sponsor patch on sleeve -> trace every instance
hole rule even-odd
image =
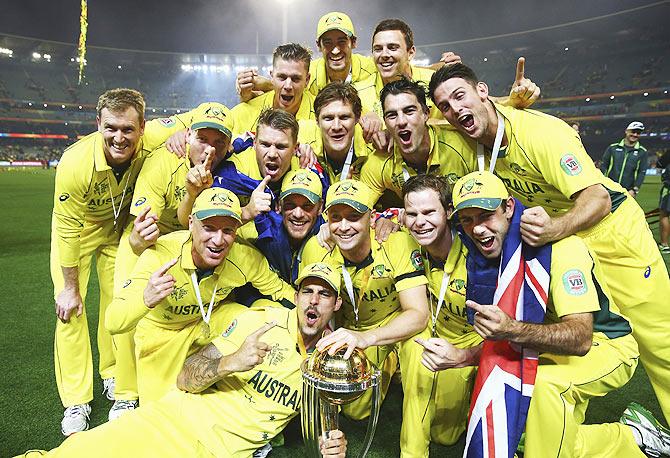
[[[568,175],[573,176],[577,175],[582,172],[582,167],[575,155],[571,153],[566,153],[560,160],[560,165],[563,171]]]
[[[237,319],[234,319],[222,334],[222,337],[226,337],[230,336],[235,329],[237,325]]]
[[[173,118],[169,117],[165,118],[160,118],[159,121],[160,124],[165,127],[171,127],[175,125],[177,123],[176,122]]]
[[[144,204],[146,201],[147,200],[146,197],[140,197],[135,203],[134,205],[137,207]]]
[[[410,258],[413,266],[416,270],[422,270],[423,268],[423,259],[419,250],[414,250],[411,254]]]
[[[564,288],[567,293],[574,296],[580,296],[586,293],[588,289],[587,286],[584,275],[580,270],[576,269],[572,269],[564,273],[562,279]]]

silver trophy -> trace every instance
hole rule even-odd
[[[303,438],[307,449],[308,456],[320,457],[319,446],[319,437],[325,439],[328,431],[339,429],[338,413],[339,406],[350,402],[360,397],[369,388],[373,388],[372,404],[361,458],[365,457],[370,447],[376,427],[381,403],[381,372],[369,362],[363,351],[356,349],[348,359],[343,358],[346,347],[339,349],[332,357],[328,353],[328,347],[322,352],[315,351],[302,363],[303,381],[303,388],[301,414]]]

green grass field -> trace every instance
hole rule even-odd
[[[0,340],[4,369],[0,382],[0,457],[12,456],[32,448],[51,449],[63,440],[60,430],[62,409],[55,384],[53,368],[53,334],[55,326],[52,286],[49,274],[49,243],[54,171],[6,171],[0,170],[0,195],[2,199],[2,219],[0,223],[0,270],[2,277],[0,284],[0,302],[5,313]],[[631,381],[624,389],[592,402],[587,415],[587,424],[616,421],[628,402],[635,400],[646,406],[660,419],[660,409],[641,365]],[[399,455],[399,439],[402,394],[398,386],[393,385],[383,407],[370,457],[391,457]],[[297,421],[293,423],[286,432],[286,446],[274,449],[271,456],[278,457],[300,456],[302,451]],[[94,388],[96,397],[92,403],[91,427],[106,421],[111,403],[101,396],[101,381],[96,377]],[[658,201],[659,178],[652,176],[642,189],[640,201],[645,210],[656,208]],[[352,455],[357,451],[364,434],[364,424],[357,425],[343,419],[342,427],[348,435]],[[452,447],[431,446],[431,456],[461,457],[463,441]],[[88,311],[92,341],[95,342],[97,311],[96,306],[89,306]],[[87,304],[97,304],[97,285],[92,278]],[[97,353],[94,347],[94,363],[97,364]],[[657,234],[657,223],[653,229]]]

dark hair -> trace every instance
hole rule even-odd
[[[444,176],[440,176],[424,174],[419,174],[419,175],[409,178],[404,184],[402,188],[403,197],[412,192],[419,192],[426,189],[435,191],[438,195],[445,212],[451,207],[452,201],[452,191],[448,179]]]
[[[299,129],[299,125],[294,115],[283,110],[271,108],[265,108],[260,114],[257,123],[257,130],[262,125],[275,129],[284,131],[289,130],[291,131],[291,137],[294,143],[296,143]]]
[[[425,85],[419,82],[411,81],[403,76],[401,78],[386,84],[383,88],[380,94],[380,101],[383,110],[386,97],[389,95],[396,95],[405,93],[414,95],[425,113],[429,111],[427,104]]]
[[[96,108],[97,116],[101,117],[101,110],[105,108],[114,113],[120,113],[124,112],[130,107],[134,108],[138,114],[140,123],[144,122],[145,106],[145,101],[143,96],[138,90],[123,88],[117,88],[108,90],[100,95]]]
[[[407,48],[408,49],[414,46],[413,33],[411,29],[408,24],[403,21],[399,19],[385,19],[378,23],[374,31],[372,36],[374,42],[374,36],[378,33],[384,31],[400,31],[403,35]]]
[[[275,64],[277,59],[280,58],[286,61],[295,61],[304,63],[306,71],[308,72],[311,60],[311,53],[308,49],[297,43],[289,43],[287,44],[283,44],[274,49],[273,56],[273,67]]]
[[[353,110],[356,119],[359,119],[362,113],[362,104],[356,89],[350,83],[336,82],[330,83],[320,90],[314,101],[314,108],[317,118],[319,115],[322,108],[333,101],[339,101],[350,104]]]
[[[429,85],[429,93],[432,100],[434,101],[434,94],[437,87],[447,80],[454,78],[461,78],[465,80],[474,87],[478,84],[479,80],[474,71],[469,67],[461,63],[457,63],[452,65],[444,66],[435,72],[432,76]]]

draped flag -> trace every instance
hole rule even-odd
[[[80,23],[80,32],[78,44],[78,57],[79,67],[78,84],[81,84],[82,77],[85,64],[86,48],[86,41],[88,24],[87,17],[87,0],[81,0]]]
[[[524,431],[538,364],[537,352],[505,341],[484,340],[480,361],[471,402],[464,457],[510,458],[514,456],[521,436]],[[469,251],[466,263],[468,272],[466,298],[481,304],[494,304],[516,320],[532,323],[543,323],[546,310],[550,281],[551,245],[535,248],[522,243],[519,225],[524,206],[515,199],[515,209],[507,236],[503,243],[502,253],[500,259],[492,260],[485,259],[466,235],[460,234]],[[468,320],[473,324],[475,312],[468,308]]]

